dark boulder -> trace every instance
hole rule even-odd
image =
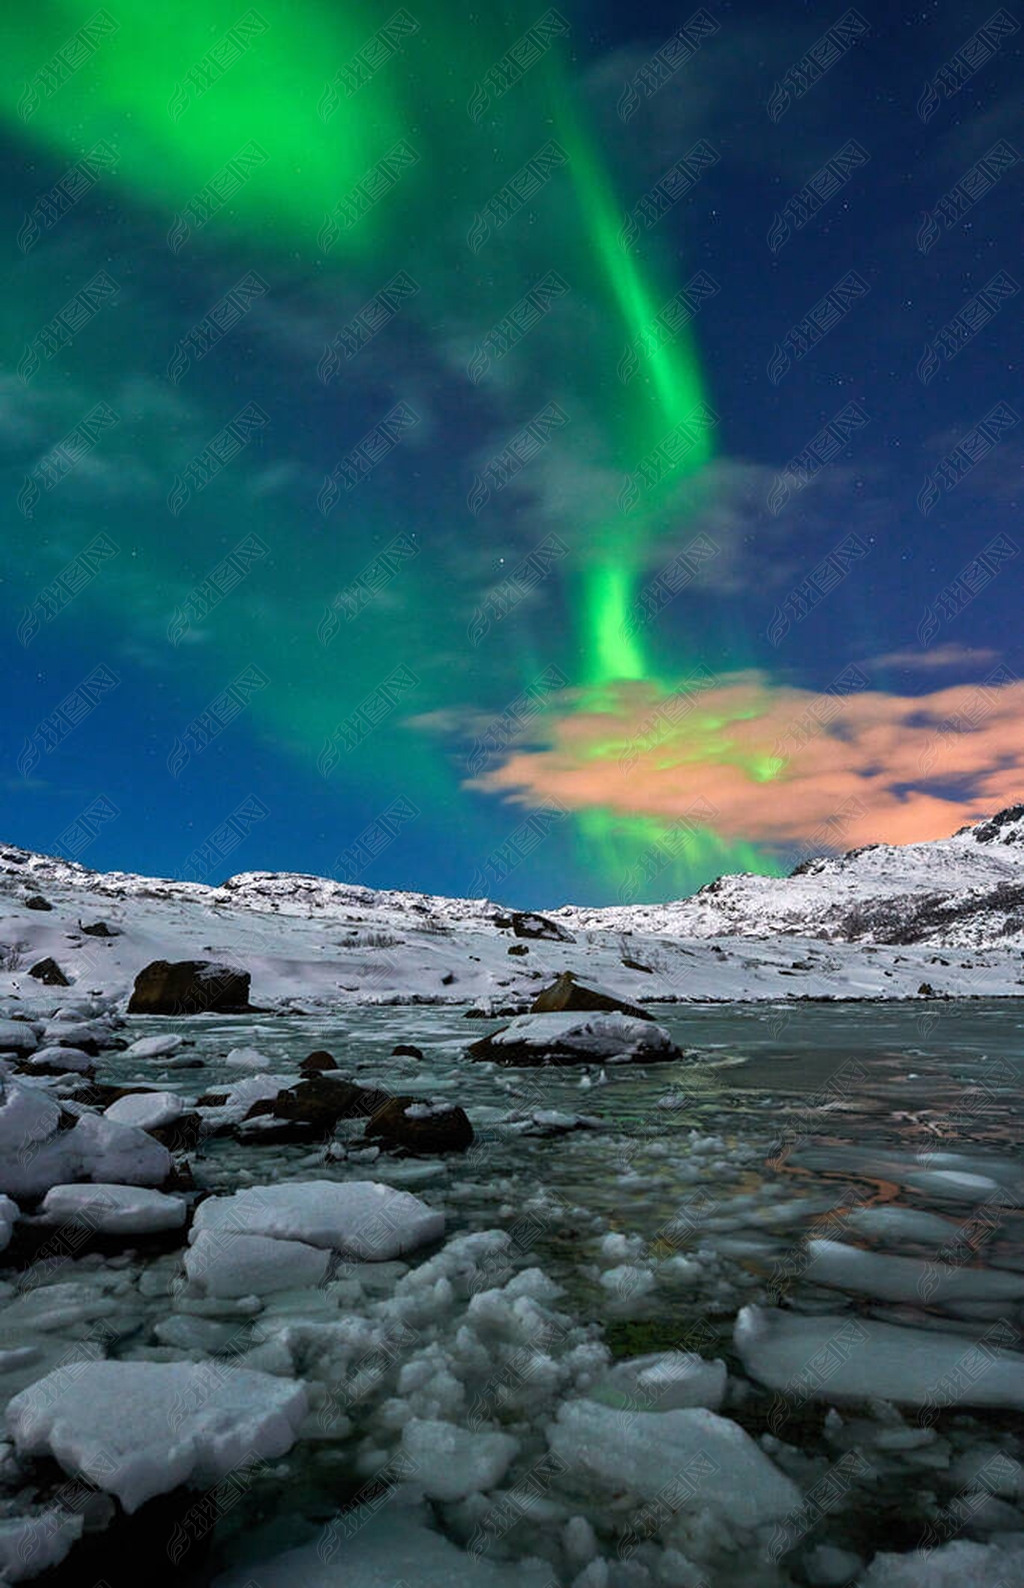
[[[322,1075],[316,1076],[278,1094],[275,1098],[261,1100],[253,1104],[246,1115],[246,1121],[269,1117],[276,1125],[261,1125],[258,1132],[246,1133],[251,1139],[287,1143],[297,1143],[329,1138],[341,1120],[370,1117],[390,1100],[389,1094],[375,1089],[364,1088],[344,1080]]]
[[[418,1060],[424,1060],[424,1055],[421,1049],[415,1045],[407,1044],[397,1044],[392,1051],[392,1056],[412,1058]]]
[[[190,1015],[208,1013],[252,1013],[249,1001],[251,974],[238,968],[212,962],[190,960],[179,962],[155,961],[137,974],[127,1013]]]
[[[404,1096],[390,1099],[373,1113],[364,1130],[367,1140],[379,1141],[383,1146],[400,1148],[408,1152],[432,1155],[452,1151],[464,1151],[472,1144],[474,1137],[472,1126],[462,1107],[447,1105],[432,1105],[423,1101]]]
[[[86,935],[103,938],[111,938],[123,935],[120,929],[110,927],[106,922],[100,920],[89,925],[83,925],[79,920],[79,926],[82,932]]]
[[[517,937],[567,942],[575,942],[574,936],[559,924],[541,915],[531,912],[513,912],[511,919],[513,932]]]
[[[552,985],[541,992],[531,1006],[530,1013],[581,1012],[620,1012],[639,1019],[650,1020],[654,1017],[648,1011],[637,1005],[577,982],[573,973],[568,971],[561,974]]]
[[[31,967],[28,974],[46,985],[55,986],[69,986],[70,982],[52,956],[41,960]]]
[[[25,900],[25,908],[41,911],[52,911],[53,905],[40,895],[34,895]]]
[[[507,950],[507,954],[511,956],[524,956],[529,954],[529,947],[526,943],[511,944]]]
[[[337,1070],[338,1066],[332,1055],[324,1050],[316,1050],[304,1059],[299,1066],[300,1073],[304,1075],[313,1075],[321,1072]]]

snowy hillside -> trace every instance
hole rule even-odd
[[[1011,943],[1024,944],[1024,806],[1014,806],[979,824],[964,828],[948,839],[913,845],[871,845],[834,858],[818,857],[805,862],[789,877],[780,879],[750,874],[722,877],[705,886],[694,897],[669,904],[605,910],[565,909],[556,913],[569,924],[624,927],[691,938],[801,934],[831,941],[969,948]]]
[[[724,876],[691,898],[670,904],[600,909],[564,905],[541,918],[517,915],[492,902],[382,891],[291,873],[246,872],[215,886],[95,870],[8,846],[0,850],[0,993],[27,999],[44,990],[27,972],[51,958],[69,983],[66,996],[96,995],[126,1001],[138,972],[152,960],[208,957],[243,967],[252,973],[252,998],[259,1006],[310,1012],[349,1002],[446,1002],[495,1006],[521,1004],[562,970],[572,970],[633,1000],[734,1000],[791,997],[908,997],[927,985],[938,996],[1017,994],[1024,941],[1024,807],[1016,807],[944,841],[901,847],[879,846],[807,862],[792,877]],[[111,935],[90,934],[99,921]]]

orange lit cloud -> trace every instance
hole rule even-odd
[[[899,696],[872,689],[863,670],[851,666],[824,694],[776,683],[758,672],[695,678],[693,687],[668,695],[648,683],[623,684],[591,707],[574,694],[543,723],[543,748],[513,747],[500,762],[470,784],[534,808],[554,800],[572,809],[600,808],[619,814],[673,821],[705,799],[717,813],[711,825],[720,836],[785,847],[802,844],[843,811],[842,848],[873,842],[910,843],[938,837],[1024,797],[1024,684],[1001,669],[987,683],[953,686],[921,696]]]

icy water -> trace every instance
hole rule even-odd
[[[743,1583],[805,1583],[806,1549],[827,1542],[868,1561],[877,1549],[912,1551],[923,1540],[978,1539],[1024,1530],[1024,1492],[987,1491],[965,1518],[954,1509],[985,1453],[1024,1457],[1020,1412],[946,1405],[928,1417],[866,1397],[829,1412],[830,1396],[781,1395],[752,1380],[731,1342],[736,1314],[750,1303],[805,1315],[840,1315],[916,1329],[926,1379],[930,1333],[960,1334],[968,1344],[995,1328],[1017,1350],[1024,1321],[1024,1282],[1009,1298],[1000,1278],[1024,1274],[1024,1163],[1020,1150],[1024,1069],[1024,1010],[1014,1001],[957,1003],[668,1006],[651,1010],[688,1055],[686,1062],[663,1066],[500,1070],[466,1060],[468,1042],[505,1022],[466,1019],[461,1009],[406,1007],[348,1011],[332,1021],[265,1018],[191,1020],[186,1029],[202,1071],[105,1057],[101,1079],[165,1085],[190,1098],[244,1074],[222,1064],[228,1048],[253,1045],[272,1060],[271,1073],[290,1074],[313,1048],[328,1048],[346,1077],[465,1106],[477,1131],[468,1154],[428,1160],[395,1160],[362,1148],[358,1123],[331,1150],[208,1141],[192,1159],[198,1185],[220,1192],[290,1178],[380,1179],[411,1190],[447,1215],[447,1237],[495,1228],[510,1231],[513,1268],[539,1267],[563,1289],[557,1308],[604,1339],[616,1358],[681,1347],[725,1360],[731,1384],[723,1412],[746,1428],[806,1490],[823,1470],[856,1454],[840,1499],[801,1522],[780,1565],[724,1560],[705,1576],[709,1588]],[[339,1448],[302,1444],[200,1538],[170,1574],[157,1554],[151,1575],[199,1588],[234,1566],[260,1580],[259,1562],[280,1549],[315,1540],[360,1487]],[[103,1579],[113,1588],[139,1582],[139,1555],[181,1510],[157,1501],[112,1544],[108,1537],[52,1577],[59,1585]],[[913,1260],[894,1280],[847,1261],[851,1250]],[[917,1271],[941,1256],[964,1277],[946,1296]],[[527,1523],[503,1545],[511,1556],[531,1553],[531,1528]],[[397,1041],[418,1044],[425,1060],[390,1057]],[[137,1035],[182,1029],[180,1022],[146,1020]],[[603,1500],[595,1494],[589,1518],[601,1536]],[[555,1398],[534,1414],[538,1428],[555,1413]],[[614,1534],[600,1540],[614,1559]]]

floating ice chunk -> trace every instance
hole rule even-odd
[[[83,1115],[75,1126],[63,1137],[68,1151],[74,1154],[79,1164],[79,1173],[64,1179],[87,1178],[95,1181],[129,1185],[158,1186],[166,1180],[171,1170],[171,1157],[166,1148],[143,1130],[102,1116]]]
[[[939,1248],[957,1232],[954,1223],[935,1214],[890,1204],[881,1206],[855,1209],[846,1215],[844,1224],[858,1234],[889,1244],[908,1242],[915,1242]]]
[[[1020,1588],[1024,1583],[1024,1545],[1019,1544],[1002,1547],[958,1540],[929,1551],[915,1551],[908,1555],[885,1553],[876,1555],[867,1571],[858,1579],[858,1588]]]
[[[297,1240],[283,1239],[222,1228],[201,1231],[183,1259],[190,1286],[209,1297],[228,1298],[253,1295],[261,1296],[275,1291],[316,1287],[325,1277],[330,1259],[330,1252]]]
[[[802,1503],[799,1489],[771,1461],[739,1425],[702,1408],[678,1409],[661,1413],[641,1412],[629,1419],[608,1406],[585,1400],[565,1403],[548,1435],[551,1447],[575,1475],[645,1499],[657,1496],[673,1481],[672,1509],[717,1512],[737,1526],[753,1527],[788,1514]]]
[[[483,1431],[475,1433],[441,1420],[413,1418],[405,1424],[402,1434],[402,1449],[416,1470],[408,1475],[430,1499],[456,1501],[478,1492],[491,1490],[500,1483],[520,1447],[517,1440],[505,1433]]]
[[[180,1198],[155,1191],[126,1185],[96,1183],[88,1185],[64,1185],[52,1187],[47,1193],[40,1208],[41,1216],[55,1223],[87,1227],[102,1234],[136,1234],[151,1233],[183,1227],[187,1213],[186,1203]]]
[[[870,1252],[832,1240],[813,1240],[806,1243],[809,1260],[804,1277],[816,1284],[894,1302],[940,1303],[944,1301],[988,1301],[1017,1300],[1024,1297],[1024,1273],[1020,1274]]]
[[[236,1068],[254,1070],[268,1070],[271,1064],[271,1059],[252,1047],[242,1047],[230,1050],[224,1061],[227,1066]]]
[[[60,1109],[58,1104],[35,1085],[30,1086],[7,1080],[0,1089],[0,1162],[28,1154],[57,1131],[60,1120]]]
[[[84,1529],[84,1518],[62,1508],[32,1515],[0,1520],[0,1582],[13,1584],[35,1577],[64,1560]]]
[[[954,1405],[1024,1408],[1024,1355],[1001,1347],[998,1327],[974,1342],[966,1336],[907,1328],[852,1316],[806,1316],[749,1306],[740,1311],[734,1330],[734,1343],[748,1373],[764,1385],[795,1398],[830,1402],[878,1397],[918,1408]]]
[[[861,1558],[851,1552],[827,1545],[820,1545],[812,1549],[804,1562],[804,1569],[812,1588],[844,1588],[851,1583],[863,1564]]]
[[[147,1059],[161,1057],[174,1053],[182,1046],[183,1040],[179,1035],[168,1035],[144,1037],[131,1044],[126,1051],[125,1058]]]
[[[214,1580],[214,1588],[244,1588],[257,1579],[260,1588],[352,1588],[394,1588],[403,1582],[418,1588],[551,1588],[552,1573],[550,1565],[520,1561],[507,1565],[461,1549],[426,1524],[423,1509],[402,1507],[394,1500],[375,1515],[352,1510],[325,1526],[318,1541],[259,1563],[258,1569],[244,1568]],[[480,1540],[490,1545],[490,1534]]]
[[[75,1378],[58,1369],[25,1389],[7,1405],[7,1424],[20,1456],[51,1456],[71,1475],[80,1476],[117,1497],[129,1513],[151,1498],[185,1483],[210,1486],[249,1458],[275,1459],[291,1448],[307,1409],[306,1390],[292,1381],[236,1367],[130,1361],[98,1361],[76,1365]]]
[[[724,1397],[728,1374],[721,1360],[707,1361],[694,1352],[671,1351],[641,1356],[618,1364],[589,1390],[588,1398],[609,1406],[632,1411],[657,1412],[696,1407],[718,1410]]]
[[[226,1230],[304,1241],[313,1246],[336,1249],[348,1256],[366,1260],[387,1260],[440,1238],[444,1228],[444,1215],[431,1209],[413,1195],[375,1182],[308,1181],[287,1183],[244,1190],[227,1197],[210,1198],[198,1207],[193,1224],[193,1238],[204,1230]]]
[[[0,1052],[30,1053],[38,1047],[38,1040],[35,1028],[26,1022],[9,1019],[0,1019]]]
[[[965,1201],[974,1201],[991,1195],[999,1189],[996,1181],[986,1176],[954,1170],[931,1169],[912,1172],[906,1175],[906,1184],[917,1191],[934,1195],[938,1200]]]
[[[148,1092],[132,1093],[120,1098],[104,1110],[105,1117],[120,1123],[134,1126],[144,1130],[151,1130],[170,1123],[180,1116],[183,1110],[181,1097],[167,1091]]]

